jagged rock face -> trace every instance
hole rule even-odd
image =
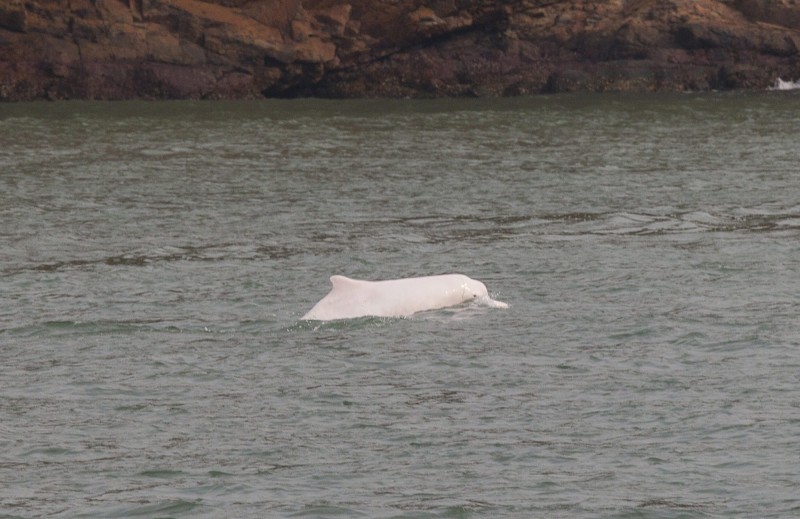
[[[0,0],[0,100],[54,99],[197,98],[242,98],[302,96],[353,97],[367,96],[412,97],[519,94],[581,90],[693,90],[766,87],[778,77],[800,79],[800,0],[431,0]]]

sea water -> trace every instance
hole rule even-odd
[[[59,103],[0,105],[0,517],[584,518],[787,517],[800,515],[800,233],[800,97],[794,91],[755,94],[577,95],[490,100]],[[418,314],[408,319],[367,318],[323,323],[299,320],[328,291],[331,274],[375,280],[453,272],[480,279],[509,310],[468,305]]]

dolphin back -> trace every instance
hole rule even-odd
[[[305,320],[316,320],[325,321],[369,316],[384,317],[407,317],[417,312],[453,306],[468,301],[473,301],[494,308],[508,308],[508,304],[491,299],[484,284],[461,274],[446,274],[442,275],[406,278],[378,281],[370,281],[353,279],[340,275],[330,276],[331,291],[301,318]]]

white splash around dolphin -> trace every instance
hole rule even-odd
[[[377,281],[371,281],[351,279],[340,275],[335,275],[330,278],[332,290],[312,308],[302,319],[325,321],[371,316],[378,317],[407,317],[418,312],[454,306],[469,301],[496,308],[508,308],[508,304],[492,299],[483,283],[462,274],[441,275]]]

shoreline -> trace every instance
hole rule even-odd
[[[400,99],[408,98],[501,97],[569,92],[671,92],[727,90],[763,90],[800,81],[800,6],[793,0],[672,0],[668,2],[652,0],[598,2],[515,0],[502,3],[480,0],[428,3],[417,0],[387,2],[312,0],[260,0],[69,0],[11,1],[0,9],[0,102],[80,99],[89,100],[243,99],[320,97],[334,99],[365,98]]]

